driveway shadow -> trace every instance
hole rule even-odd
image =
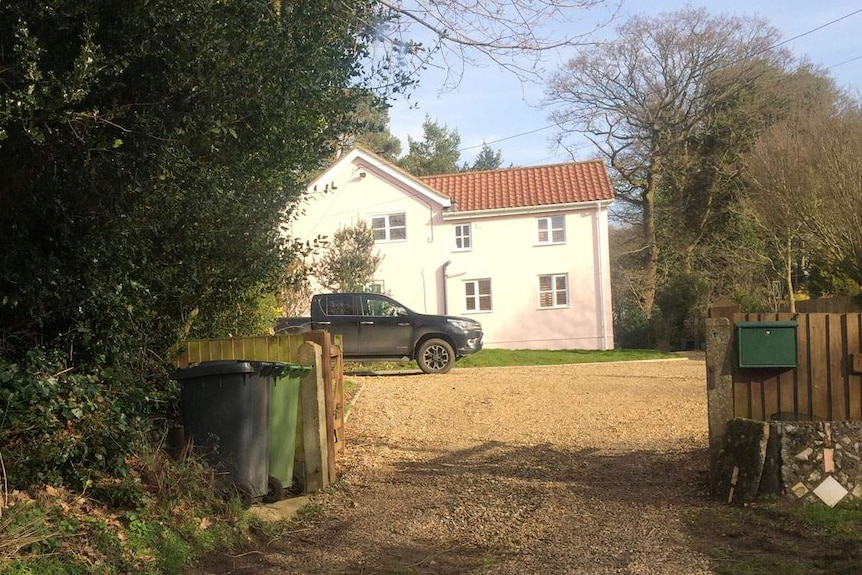
[[[536,445],[514,445],[501,442],[489,441],[467,449],[451,451],[429,459],[420,461],[412,460],[400,464],[399,479],[410,480],[412,476],[432,476],[447,481],[455,481],[465,474],[513,479],[530,482],[558,482],[583,495],[627,502],[643,501],[645,497],[674,499],[687,498],[703,499],[709,497],[708,476],[708,455],[706,447],[685,451],[623,450],[609,450],[598,447],[567,449],[547,443]]]

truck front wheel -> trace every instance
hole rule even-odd
[[[441,339],[430,339],[422,343],[418,351],[417,358],[417,362],[420,368],[424,373],[433,374],[438,374],[447,373],[453,366],[455,359],[455,354],[450,344]]]

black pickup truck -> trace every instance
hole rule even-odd
[[[322,329],[342,337],[342,350],[345,361],[415,360],[424,373],[447,373],[456,360],[481,350],[483,333],[479,322],[467,318],[416,313],[386,295],[372,293],[334,293],[314,295],[312,299],[310,318],[284,318],[278,322],[278,332],[300,333],[314,329]]]

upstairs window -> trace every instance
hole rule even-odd
[[[566,239],[565,226],[565,216],[553,216],[551,217],[545,217],[537,218],[537,230],[538,234],[537,239],[537,244],[552,244],[565,243]]]
[[[373,236],[375,241],[399,241],[406,240],[406,214],[402,212],[396,213],[373,216],[371,218],[371,225]]]
[[[468,251],[472,249],[472,243],[471,226],[470,222],[465,224],[459,224],[455,225],[455,251]]]
[[[568,281],[567,274],[550,274],[539,276],[539,307],[543,309],[568,307],[569,303],[568,296]]]
[[[492,311],[491,279],[480,279],[478,280],[470,280],[464,282],[465,290],[465,311]]]

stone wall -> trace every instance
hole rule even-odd
[[[780,437],[781,476],[783,491],[791,498],[811,502],[822,501],[831,506],[844,499],[862,499],[862,422],[778,422],[770,424],[771,431]]]
[[[788,421],[761,422],[737,418],[728,422],[713,475],[713,490],[728,503],[747,504],[761,496],[780,495],[795,501],[826,504],[831,507],[842,501],[862,498],[862,422],[834,422]]]

